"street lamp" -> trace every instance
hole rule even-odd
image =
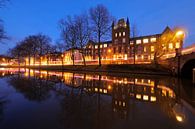
[[[185,34],[183,30],[178,30],[175,34],[176,38],[178,38],[179,42],[180,46],[179,44],[180,47],[175,49],[176,53],[177,61],[177,73],[179,78],[180,74],[180,62],[181,50],[183,42],[184,36]]]

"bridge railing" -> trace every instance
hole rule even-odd
[[[190,54],[194,52],[195,52],[195,45],[192,46],[188,48],[184,48],[182,51],[182,55]]]

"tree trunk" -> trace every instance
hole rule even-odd
[[[101,66],[101,59],[100,46],[101,39],[99,38],[101,38],[100,35],[100,30],[98,33],[98,52],[99,62],[99,66]]]

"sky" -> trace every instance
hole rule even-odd
[[[6,53],[8,49],[13,47],[17,42],[23,39],[27,36],[39,33],[45,34],[51,37],[53,42],[56,42],[60,37],[60,31],[58,27],[58,23],[60,19],[64,18],[68,15],[77,15],[84,12],[87,12],[89,8],[96,6],[98,4],[102,4],[106,6],[110,12],[116,19],[125,18],[129,18],[131,24],[136,24],[138,29],[139,35],[148,35],[153,34],[160,33],[164,30],[166,26],[170,26],[171,28],[178,27],[182,27],[186,32],[186,38],[184,44],[185,47],[195,43],[195,0],[10,0],[6,7],[0,10],[0,17],[3,21],[6,32],[10,39],[3,44],[0,44],[0,54]]]

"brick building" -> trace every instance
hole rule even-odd
[[[101,42],[100,49],[102,61],[103,64],[121,64],[142,63],[151,63],[154,59],[155,58],[167,58],[169,54],[174,55],[172,54],[176,52],[176,49],[180,50],[183,46],[182,38],[177,36],[179,35],[178,30],[179,29],[173,29],[173,30],[168,27],[167,26],[163,32],[158,34],[150,35],[135,37],[130,37],[130,31],[131,29],[130,24],[128,19],[125,21],[124,19],[120,19],[116,24],[114,22],[112,25],[112,41]],[[86,57],[90,57],[91,61],[98,61],[98,43],[94,43],[93,41],[89,41],[89,42],[86,46]]]

